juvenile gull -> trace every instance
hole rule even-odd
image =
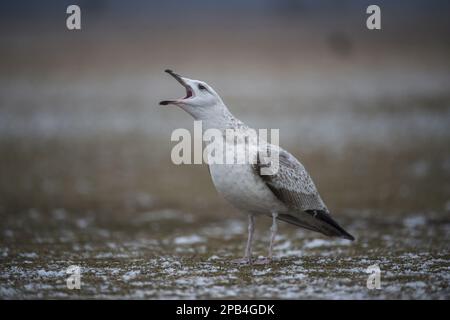
[[[255,262],[260,263],[270,262],[273,256],[273,246],[277,230],[277,219],[285,222],[330,236],[334,236],[354,240],[354,237],[347,232],[332,218],[328,209],[322,200],[311,178],[301,163],[288,152],[277,146],[268,144],[270,148],[277,148],[279,156],[279,164],[278,171],[272,175],[265,175],[260,172],[264,166],[258,157],[256,163],[240,164],[209,164],[209,170],[214,184],[218,192],[234,206],[248,215],[248,238],[244,258],[234,261],[240,263],[252,263],[252,245],[254,230],[255,216],[266,215],[272,218],[272,224],[268,258]],[[223,140],[226,149],[235,147],[225,137],[225,129],[232,129],[244,132],[251,129],[232,115],[220,97],[209,85],[204,82],[183,77],[170,70],[165,71],[172,76],[186,89],[186,97],[178,99],[161,101],[159,105],[177,105],[192,116],[196,120],[202,120],[204,130],[211,128],[219,129],[223,134]]]

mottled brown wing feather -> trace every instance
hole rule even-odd
[[[328,211],[317,190],[311,178],[301,163],[294,157],[284,150],[279,149],[279,169],[277,173],[273,175],[262,175],[261,170],[265,165],[261,163],[259,154],[257,158],[257,162],[254,166],[255,172],[264,180],[266,184],[277,197],[279,199],[289,208],[296,209],[304,211],[309,210],[319,210]]]
[[[254,170],[262,179],[277,198],[286,205],[290,211],[286,214],[279,215],[279,219],[304,228],[322,233],[329,236],[339,236],[347,239],[354,240],[353,236],[346,232],[337,222],[332,219],[326,206],[322,200],[313,181],[302,164],[293,156],[283,149],[279,148],[279,171],[272,175],[261,175],[261,169],[267,165],[261,163],[259,153],[257,157],[257,162],[253,166]]]

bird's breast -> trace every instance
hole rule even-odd
[[[256,214],[270,214],[274,211],[279,212],[285,210],[284,206],[275,196],[266,185],[262,179],[256,174],[250,164],[209,164],[212,179],[217,191],[234,206],[245,211]]]

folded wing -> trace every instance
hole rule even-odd
[[[319,232],[329,236],[336,236],[352,240],[355,238],[345,231],[337,222],[333,220],[326,206],[320,196],[314,183],[304,167],[296,158],[286,151],[275,146],[270,146],[270,148],[277,148],[279,155],[279,167],[277,172],[272,175],[262,175],[262,168],[267,167],[261,160],[260,156],[258,155],[256,164],[253,165],[256,175],[257,173],[277,198],[286,205],[289,211],[279,214],[278,218],[283,221],[311,230]]]

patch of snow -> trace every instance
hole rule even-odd
[[[291,256],[301,257],[303,255],[303,251],[301,250],[289,250],[285,252],[284,252],[282,256],[290,257]]]
[[[179,285],[183,285],[199,287],[203,287],[212,285],[215,281],[215,279],[210,277],[206,277],[198,276],[199,277],[184,278],[180,278],[175,281],[175,283]]]
[[[141,273],[141,271],[139,270],[134,270],[130,271],[126,273],[122,276],[122,278],[124,281],[128,281],[133,279],[140,275]]]
[[[38,271],[36,272],[39,277],[48,277],[52,278],[57,277],[61,277],[65,275],[65,270],[53,271],[49,271],[41,269],[40,270],[36,270]]]
[[[25,258],[33,259],[38,257],[37,253],[33,252],[29,252],[31,253],[20,253],[19,256]]]
[[[84,218],[80,218],[76,220],[76,224],[78,227],[78,228],[82,229],[86,229],[90,223],[89,219]]]
[[[2,286],[1,288],[0,286],[0,295],[2,298],[9,297],[15,297],[17,296],[17,292],[16,289],[10,287],[6,287],[8,288]]]
[[[287,240],[282,243],[275,246],[275,249],[278,250],[284,250],[289,249],[292,245],[291,241]]]
[[[414,282],[410,282],[405,284],[405,286],[406,286],[413,289],[419,289],[426,288],[427,286],[427,284],[425,282],[421,281],[418,281]]]
[[[422,216],[416,215],[418,216],[413,216],[405,218],[403,221],[404,226],[411,229],[423,226],[425,225],[427,220],[426,219],[424,216]]]
[[[66,219],[68,214],[66,210],[62,208],[57,208],[59,209],[55,209],[52,213],[53,217],[57,220],[64,220]]]
[[[304,248],[311,249],[323,247],[338,246],[346,245],[350,245],[350,242],[346,240],[342,239],[336,240],[335,240],[315,239],[311,241],[310,241],[305,244],[304,243]]]
[[[265,275],[271,271],[271,268],[267,268],[269,269],[261,270],[253,270],[252,274],[255,276],[261,276]]]
[[[179,245],[186,245],[200,243],[205,242],[205,240],[204,238],[197,235],[192,235],[188,236],[184,236],[178,237],[174,239],[174,244]]]
[[[9,248],[1,248],[0,251],[0,256],[5,257],[7,257],[8,256]]]

